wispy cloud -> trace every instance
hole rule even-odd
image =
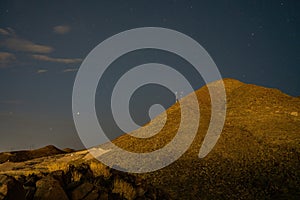
[[[15,61],[16,63],[16,58],[14,54],[6,52],[0,52],[0,68],[6,68],[10,66],[10,64],[14,63]]]
[[[18,37],[14,29],[13,29],[9,27],[5,28],[0,28],[0,35],[3,35],[4,37],[5,38],[1,41],[0,42],[0,46],[4,47],[11,50],[18,52],[22,52],[39,53],[49,53],[53,51],[54,49],[51,47],[46,45],[38,44],[35,43],[31,41]]]
[[[44,69],[38,69],[36,73],[39,74],[40,74],[48,72],[48,70]]]
[[[48,56],[44,55],[40,55],[34,54],[36,55],[32,55],[32,59],[33,58],[37,60],[43,61],[54,62],[58,63],[71,64],[78,63],[82,61],[82,59],[78,58],[55,58]]]
[[[53,28],[53,32],[57,34],[61,34],[62,35],[67,33],[70,32],[71,28],[70,26],[66,25],[59,25],[54,27]]]
[[[75,72],[79,70],[76,68],[66,68],[68,69],[64,69],[63,72],[64,73],[71,72]]]
[[[27,40],[16,37],[10,37],[12,38],[8,38],[2,42],[1,43],[2,46],[4,46],[9,49],[16,51],[26,52],[37,53],[49,53],[53,51],[53,48],[49,46],[38,44],[32,42]]]
[[[16,33],[14,29],[8,27],[6,28],[0,28],[0,35],[2,40],[0,42],[0,47],[4,47],[8,51],[12,51],[15,53],[4,52],[0,52],[0,68],[5,68],[10,67],[12,63],[17,62],[16,55],[19,55],[18,52],[23,52],[28,55],[31,59],[46,62],[60,63],[67,64],[74,64],[79,63],[83,60],[80,58],[62,58],[52,57],[47,55],[55,50],[50,46],[36,43],[32,41],[19,37]],[[66,34],[71,30],[70,26],[63,25],[53,27],[53,31],[58,34]],[[39,69],[35,72],[39,74],[49,71],[44,69]],[[68,68],[62,71],[65,72],[72,72],[78,69],[74,69]],[[23,61],[19,63],[24,63]]]
[[[9,28],[0,28],[0,34],[6,36],[15,36],[16,34],[14,30],[12,28],[8,27]]]
[[[0,34],[3,35],[9,35],[9,32],[6,30],[2,28],[0,28]]]

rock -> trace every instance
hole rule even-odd
[[[131,184],[127,182],[122,179],[115,178],[114,182],[113,187],[112,193],[118,194],[122,197],[124,197],[129,200],[132,200],[136,198],[136,192],[132,185]]]
[[[107,192],[102,192],[99,197],[99,200],[108,200],[108,196],[109,196]]]
[[[119,194],[115,193],[112,193],[108,195],[108,199],[111,200],[109,199],[118,200],[122,200],[127,199],[123,197]]]
[[[29,175],[26,179],[26,183],[25,181],[24,186],[30,186],[35,187],[36,182],[40,179],[37,175],[33,174]]]
[[[298,112],[291,112],[290,115],[297,117],[298,116]]]
[[[94,186],[93,184],[89,183],[84,183],[82,184],[73,190],[71,193],[72,200],[80,200],[88,196],[89,193],[93,190]]]
[[[66,177],[67,180],[66,181],[68,185],[71,182],[82,182],[86,180],[88,180],[93,178],[93,174],[89,167],[89,165],[82,163],[84,164],[82,164],[78,166],[71,165],[70,164],[69,169],[65,177]]]
[[[45,177],[36,182],[36,187],[37,189],[33,199],[36,200],[68,200],[68,198],[65,192],[61,186],[59,182],[50,175],[49,175]]]
[[[146,192],[144,188],[140,187],[137,187],[136,190],[137,197],[141,197],[144,196],[145,192]]]
[[[24,186],[25,191],[26,195],[25,194],[25,199],[30,200],[28,199],[33,199],[34,197],[34,196],[36,189],[35,187],[28,186]]]
[[[155,188],[149,188],[147,192],[146,194],[145,192],[145,197],[151,199],[157,199],[156,193],[154,189]]]
[[[15,177],[17,181],[21,183],[21,184],[25,184],[27,180],[25,179],[27,179],[25,175],[21,175],[17,177]]]
[[[99,191],[96,189],[97,190],[93,190],[82,200],[94,200],[98,199],[99,195]]]
[[[64,171],[62,170],[59,170],[51,172],[51,176],[57,180],[57,182],[58,180],[60,184],[63,188],[65,186],[64,175]]]
[[[0,175],[0,200],[25,200],[25,191],[23,188],[22,184],[12,177],[7,175]]]
[[[80,185],[81,185],[81,182],[77,181],[79,182],[72,182],[67,185],[66,188],[67,191],[72,191],[73,190]]]

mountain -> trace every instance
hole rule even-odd
[[[213,150],[203,160],[197,157],[210,120],[210,99],[207,86],[196,91],[201,113],[200,126],[194,141],[186,153],[173,164],[155,172],[139,175],[155,185],[166,189],[174,199],[232,199],[293,198],[300,197],[300,163],[299,159],[300,145],[300,99],[289,96],[276,89],[266,88],[250,84],[246,84],[232,79],[224,79],[227,99],[227,110],[225,124],[221,136]],[[175,135],[180,121],[180,108],[178,103],[167,110],[168,119],[164,128],[156,135],[148,139],[138,139],[128,135],[123,135],[112,142],[118,146],[133,152],[148,152],[159,149],[170,142]],[[158,116],[150,127],[137,130],[137,132],[142,131],[150,132],[156,128],[155,123],[160,124],[160,116]],[[115,161],[118,163],[132,162],[129,158]],[[102,148],[113,148],[106,144]],[[189,95],[182,100],[189,101]],[[215,82],[209,86],[219,85]],[[110,151],[104,156],[109,157]]]
[[[0,164],[6,162],[6,161],[15,162],[22,162],[24,161],[47,156],[51,156],[59,154],[67,153],[67,151],[61,150],[56,147],[52,145],[49,145],[42,148],[34,150],[15,151],[11,152],[4,152],[0,153]],[[70,150],[68,149],[67,149],[68,151]]]
[[[300,99],[285,94],[278,90],[245,83],[231,79],[224,79],[227,101],[226,120],[220,137],[212,151],[206,157],[199,159],[198,154],[208,129],[211,116],[211,104],[208,87],[218,87],[220,82],[214,82],[196,91],[200,110],[200,126],[192,143],[186,152],[177,160],[168,166],[153,172],[142,174],[133,174],[122,172],[117,172],[106,167],[94,159],[87,150],[38,158],[18,163],[7,162],[0,164],[0,174],[12,176],[19,180],[24,175],[28,181],[30,174],[36,174],[41,181],[49,174],[58,180],[67,179],[67,183],[61,184],[69,199],[74,199],[72,195],[79,192],[79,188],[97,188],[96,180],[101,180],[102,186],[96,190],[96,196],[103,192],[111,199],[118,199],[114,195],[118,193],[118,198],[137,199],[284,199],[300,199]],[[150,134],[157,131],[157,127],[161,127],[162,119],[167,116],[166,123],[159,133],[147,139],[139,139],[126,134],[114,140],[113,143],[129,151],[136,152],[150,152],[160,149],[172,141],[177,132],[181,118],[180,104],[177,102],[164,113],[158,116],[145,126],[133,132],[132,134]],[[122,165],[133,162],[131,157],[116,159],[111,152],[114,147],[108,143],[91,149],[91,151],[101,150],[99,155],[114,161],[116,165]],[[73,165],[79,171],[90,172],[94,175],[75,175]],[[185,101],[189,105],[192,96],[188,95],[179,101]],[[194,122],[192,109],[187,111],[190,115],[190,123]],[[189,122],[183,126],[187,133],[191,129]],[[61,170],[64,175],[57,176],[57,170]],[[39,189],[37,182],[35,182],[34,191]],[[88,195],[92,194],[94,190],[90,189]],[[143,188],[140,187],[142,181]]]

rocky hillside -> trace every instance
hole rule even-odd
[[[201,114],[200,125],[197,136],[188,151],[178,160],[169,166],[155,172],[139,175],[148,181],[167,190],[171,195],[173,199],[287,199],[298,199],[300,195],[300,99],[289,96],[276,89],[266,88],[241,82],[233,79],[224,79],[227,96],[227,112],[226,121],[221,136],[213,150],[203,159],[198,159],[198,153],[207,130],[210,118],[210,99],[207,87],[202,88],[196,92],[200,105]],[[180,120],[180,106],[176,104],[166,111],[168,116],[166,125],[157,135],[145,140],[134,138],[127,134],[116,139],[114,143],[123,148],[135,152],[149,152],[160,148],[167,144],[175,136]],[[154,131],[156,125],[152,125],[147,129],[141,129],[136,131]],[[130,158],[115,161],[118,162],[130,162]],[[160,123],[159,115],[152,123]],[[102,148],[113,148],[103,144]],[[189,101],[189,95],[182,100]],[[219,84],[211,83],[212,87]],[[109,152],[103,156],[110,156]],[[187,124],[186,129],[190,129]]]
[[[183,199],[300,199],[300,99],[289,96],[277,90],[244,83],[231,79],[224,79],[227,96],[227,116],[221,136],[213,150],[204,159],[199,159],[198,153],[207,130],[210,119],[210,99],[207,87],[203,87],[196,92],[201,113],[200,124],[196,137],[187,152],[174,163],[164,168],[154,172],[143,174],[130,174],[111,170],[95,160],[87,150],[65,154],[54,155],[16,163],[10,162],[0,163],[0,193],[9,196],[7,191],[17,194],[26,195],[28,199],[51,199],[54,195],[40,197],[41,194],[49,194],[50,188],[55,188],[66,199]],[[168,117],[165,126],[157,135],[147,139],[138,139],[128,135],[124,135],[113,141],[116,145],[133,152],[149,152],[161,148],[173,139],[176,134],[180,120],[180,108],[178,102],[166,111]],[[94,148],[101,150],[99,155],[114,159],[109,150],[114,148],[107,143]],[[159,123],[163,114],[156,118],[148,125],[138,130],[146,133],[155,131],[156,123]],[[116,164],[131,162],[130,158],[115,160]],[[189,95],[181,100],[189,102]],[[211,83],[210,86],[217,87],[218,83]],[[18,184],[13,188],[7,183]],[[189,125],[185,124],[185,129],[189,131]],[[53,183],[53,187],[44,183]],[[28,180],[32,185],[27,186]],[[76,196],[79,192],[81,196]]]

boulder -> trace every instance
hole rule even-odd
[[[98,199],[99,195],[99,191],[96,189],[92,190],[83,200],[94,200]]]
[[[0,200],[25,200],[25,192],[21,183],[19,182],[14,178],[10,176],[6,175],[0,175]]]
[[[35,187],[36,183],[40,178],[41,177],[39,177],[35,174],[30,174],[27,178],[26,176],[25,182],[23,184],[24,186],[28,186]]]
[[[25,192],[26,193],[25,198],[26,200],[30,200],[34,198],[34,196],[36,189],[35,187],[28,186],[24,186]]]
[[[45,177],[36,182],[36,191],[33,199],[36,200],[68,200],[68,198],[65,192],[61,186],[58,180],[57,180],[50,175],[49,175]]]
[[[70,165],[68,171],[65,176],[65,180],[67,184],[71,183],[72,182],[81,182],[93,179],[93,174],[89,167],[89,165],[82,163],[84,164],[82,164],[78,166]]]
[[[295,112],[291,112],[290,115],[297,117],[298,116],[298,112],[294,111]]]
[[[101,192],[101,193],[98,200],[109,200],[109,196],[107,192]]]
[[[54,171],[50,173],[52,177],[56,179],[58,182],[59,180],[60,185],[63,187],[65,187],[65,183],[64,178],[65,175],[63,170],[56,170],[58,171]]]
[[[71,196],[72,200],[79,200],[83,199],[89,195],[92,191],[94,189],[94,185],[90,183],[86,183],[88,182],[82,184],[76,188],[71,192]]]

